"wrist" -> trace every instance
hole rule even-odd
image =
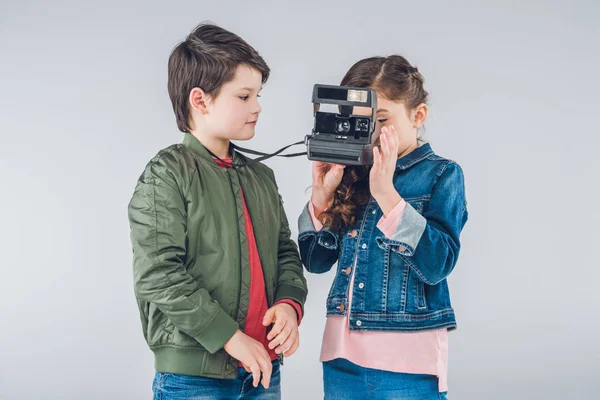
[[[382,188],[378,190],[373,190],[373,188],[371,188],[371,193],[374,199],[378,201],[387,198],[385,197],[390,197],[397,193],[393,185],[390,184],[390,185],[384,188]]]
[[[290,312],[294,314],[295,316],[296,312],[296,311],[294,307],[290,304],[284,301],[281,302],[277,304],[280,305],[285,306],[288,310]]]
[[[389,216],[390,212],[402,201],[402,198],[394,188],[392,191],[386,191],[373,196],[381,209],[383,213],[386,217]]]
[[[235,339],[239,337],[240,334],[243,334],[243,332],[242,332],[238,329],[234,334],[225,344],[223,348],[224,348],[227,352],[229,348],[235,340]]]
[[[316,218],[317,217],[318,217],[320,213],[324,211],[329,208],[332,204],[333,202],[333,198],[329,199],[318,196],[313,195],[311,198],[311,202],[314,208]]]

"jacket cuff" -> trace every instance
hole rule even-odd
[[[402,216],[404,211],[406,207],[406,200],[402,199],[392,210],[387,217],[385,215],[381,217],[376,227],[381,230],[387,238],[390,238],[395,232],[399,225],[402,220]]]
[[[226,343],[231,339],[238,329],[238,323],[229,316],[223,309],[219,308],[219,310],[211,322],[200,332],[193,336],[204,348],[212,354],[223,348]]]
[[[310,200],[307,207],[315,232],[316,231],[320,231],[323,229],[323,225],[321,221],[315,216],[314,204]]]
[[[301,241],[310,238],[316,237],[318,244],[330,250],[334,250],[338,248],[338,236],[326,228],[316,231],[309,208],[310,206],[310,201],[305,207],[298,220],[299,241]]]
[[[405,209],[402,215],[402,219],[392,234],[388,238],[391,245],[396,245],[392,248],[401,254],[408,256],[414,255],[418,244],[427,226],[427,220],[420,214],[407,202]]]
[[[306,289],[301,288],[297,286],[289,284],[282,284],[277,287],[274,305],[281,301],[287,300],[291,300],[297,304],[300,308],[300,312],[299,316],[302,317],[304,312],[304,303],[306,299],[307,292]]]
[[[310,201],[304,208],[298,220],[298,230],[300,237],[301,235],[316,232],[315,226],[313,224],[311,215],[309,209]]]

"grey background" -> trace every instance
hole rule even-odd
[[[166,89],[166,64],[171,48],[198,23],[209,19],[239,34],[259,50],[274,71],[262,97],[263,112],[254,139],[246,146],[270,152],[309,133],[312,121],[310,97],[314,82],[337,84],[351,64],[364,57],[397,53],[407,56],[423,72],[431,98],[427,134],[436,152],[460,162],[466,174],[470,219],[463,235],[463,252],[450,283],[460,328],[450,336],[450,399],[586,399],[599,397],[600,348],[598,341],[600,303],[598,299],[599,194],[598,128],[599,6],[597,2],[368,2],[171,2],[1,1],[0,6],[0,250],[0,399],[149,399],[154,361],[143,340],[132,288],[131,256],[126,207],[143,166],[160,149],[180,140]],[[316,399],[322,396],[321,367],[318,361],[324,318],[324,302],[332,276],[308,276],[310,294],[301,328],[302,348],[283,367],[283,399]],[[268,162],[275,170],[295,236],[295,220],[309,197],[310,162],[303,158]]]

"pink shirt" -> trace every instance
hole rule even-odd
[[[416,332],[350,331],[349,326],[349,317],[351,305],[354,274],[354,268],[349,290],[348,309],[345,316],[331,316],[327,317],[320,358],[321,362],[329,361],[337,358],[344,358],[362,367],[381,370],[404,373],[426,374],[438,376],[438,392],[448,391],[447,377],[448,353],[448,330],[444,329]],[[403,199],[390,213],[388,217],[383,216],[377,226],[387,237],[391,237],[400,222],[407,203]],[[314,206],[310,201],[309,211],[316,231],[322,230],[323,224],[314,216]]]

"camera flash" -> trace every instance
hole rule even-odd
[[[367,102],[367,96],[368,92],[367,91],[359,90],[348,90],[347,99],[347,101],[360,102]]]

